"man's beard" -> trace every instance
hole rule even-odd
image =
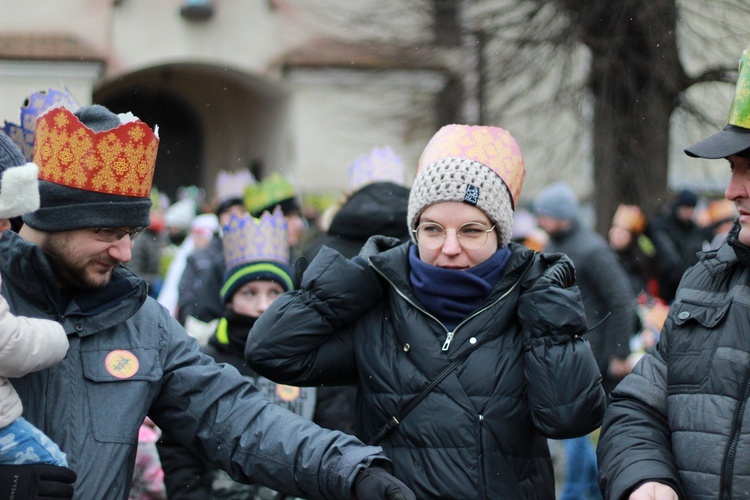
[[[104,288],[110,281],[112,271],[98,273],[92,270],[91,266],[97,262],[106,262],[114,267],[117,263],[113,263],[108,256],[95,259],[78,257],[73,253],[67,233],[49,233],[41,246],[47,258],[59,281],[61,286],[66,287],[85,289],[93,289]]]

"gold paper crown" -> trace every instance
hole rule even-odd
[[[253,185],[247,187],[244,194],[245,206],[251,214],[256,214],[265,209],[272,209],[277,204],[281,202],[295,197],[295,191],[291,182],[279,173],[273,173],[259,184]]]
[[[152,183],[159,140],[157,135],[142,121],[135,119],[110,130],[95,132],[87,127],[66,107],[54,107],[42,114],[37,121],[34,161],[40,168],[39,178],[59,185],[102,193],[138,197],[149,197]]]
[[[375,182],[391,182],[396,184],[403,185],[405,176],[405,168],[402,160],[391,147],[387,146],[381,148],[374,148],[370,153],[359,156],[348,168],[348,182],[347,191],[354,192],[367,184]]]
[[[74,111],[80,108],[79,104],[66,87],[62,91],[50,87],[47,91],[31,92],[20,110],[20,124],[5,122],[5,132],[21,149],[27,162],[33,162],[34,147],[36,134],[36,125],[38,117],[50,107],[61,104]]]
[[[264,212],[259,219],[248,215],[238,216],[233,213],[227,224],[223,226],[223,247],[228,271],[245,264],[260,261],[274,261],[289,266],[289,246],[287,238],[287,223],[280,208],[276,207],[273,213]]]
[[[247,187],[256,184],[256,180],[248,168],[232,172],[224,170],[220,170],[217,175],[215,187],[216,193],[216,200],[218,204],[228,200],[235,199],[243,199],[245,191]]]

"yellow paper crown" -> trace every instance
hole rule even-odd
[[[263,210],[268,209],[273,209],[274,206],[284,201],[295,197],[295,191],[291,182],[279,173],[273,173],[259,184],[251,185],[246,188],[244,196],[245,206],[251,214],[257,214]]]
[[[39,179],[74,188],[109,194],[139,197],[149,197],[152,183],[159,140],[157,135],[142,121],[134,119],[108,131],[95,132],[87,127],[66,107],[56,107],[48,110],[38,118],[37,123],[34,161],[39,167]]]

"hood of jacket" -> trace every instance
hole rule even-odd
[[[409,189],[403,186],[388,182],[379,182],[364,186],[353,194],[342,206],[334,217],[328,230],[329,234],[341,237],[360,240],[363,244],[370,235],[382,235],[394,237],[404,241],[409,237],[407,225],[407,209],[409,193]]]

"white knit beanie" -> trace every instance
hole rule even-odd
[[[410,230],[416,228],[421,213],[432,204],[449,201],[463,202],[475,206],[485,212],[496,228],[502,246],[506,246],[511,240],[514,206],[520,193],[525,171],[520,149],[511,135],[503,129],[496,127],[457,125],[449,125],[440,129],[427,145],[420,158],[417,175],[412,186],[408,205],[407,220]]]

